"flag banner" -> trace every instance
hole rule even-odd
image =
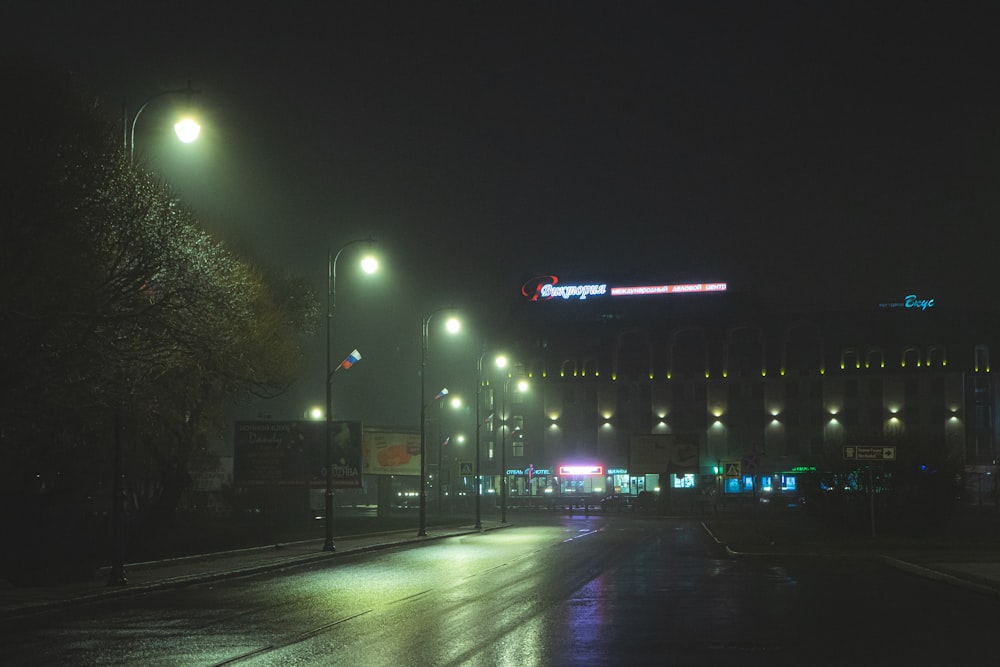
[[[362,359],[360,352],[355,348],[341,363],[338,368],[348,369],[356,363]]]
[[[444,396],[448,395],[449,392],[447,388],[443,388],[434,396],[435,400],[438,400],[444,397]]]

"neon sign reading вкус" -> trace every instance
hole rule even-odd
[[[897,308],[901,307],[907,309],[918,309],[924,311],[935,306],[935,299],[919,299],[916,294],[910,294],[905,296],[903,302],[892,302],[878,304],[882,308]]]
[[[607,283],[579,284],[560,284],[557,275],[546,275],[534,277],[523,284],[521,290],[522,295],[532,301],[549,300],[556,298],[585,300],[590,297],[611,296],[638,296],[690,293],[727,292],[727,284],[722,282],[710,283],[676,284],[609,287]]]

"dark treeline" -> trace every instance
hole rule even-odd
[[[190,481],[189,469],[211,457],[209,446],[223,436],[234,403],[251,397],[274,395],[286,389],[300,371],[302,339],[315,324],[316,300],[302,279],[281,275],[213,239],[167,185],[125,156],[120,122],[113,104],[105,104],[67,74],[57,73],[7,56],[3,65],[7,96],[0,115],[5,129],[0,244],[0,462],[5,536],[4,574],[13,579],[32,569],[59,572],[90,567],[106,558],[114,442],[121,442],[130,530],[153,532],[168,523]]]

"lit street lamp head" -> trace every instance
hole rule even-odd
[[[198,122],[189,117],[183,118],[174,125],[174,129],[177,136],[182,142],[186,144],[191,143],[199,137],[201,128]]]

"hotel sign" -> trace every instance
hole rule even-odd
[[[522,296],[531,301],[545,301],[558,298],[564,300],[587,300],[588,298],[632,296],[642,296],[693,293],[726,292],[727,284],[722,282],[710,283],[676,284],[625,286],[612,286],[606,283],[562,284],[556,275],[546,275],[532,278],[523,284],[521,290]]]

